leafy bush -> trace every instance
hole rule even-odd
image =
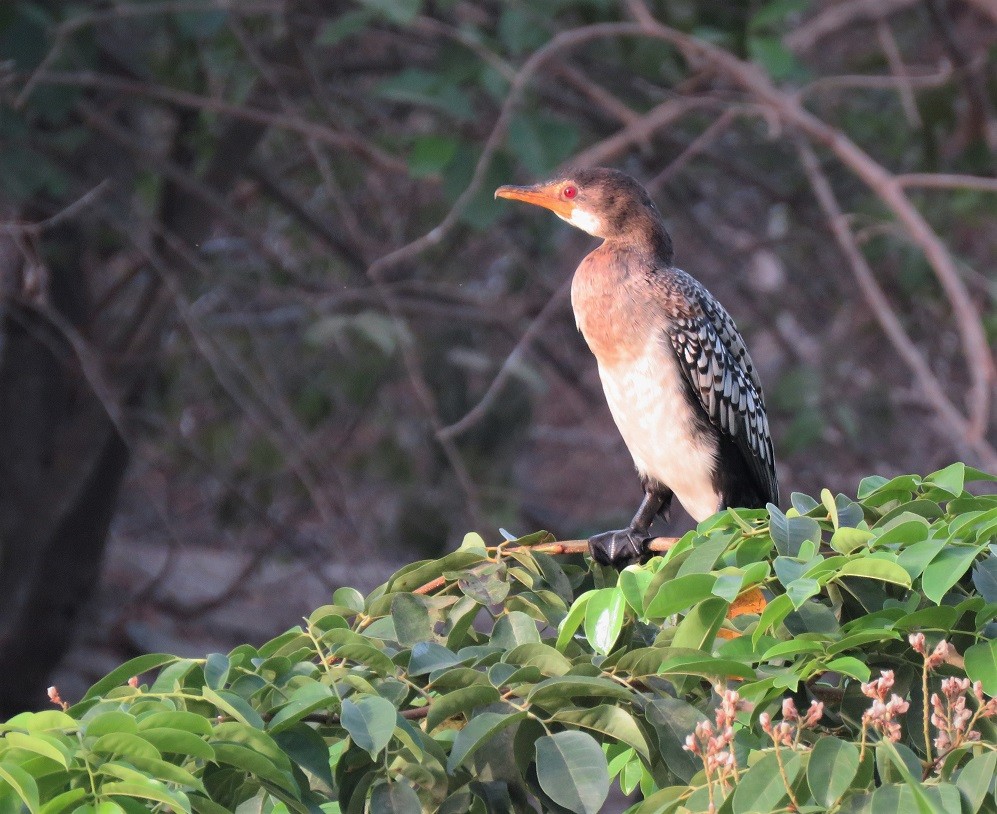
[[[866,478],[855,501],[825,492],[819,501],[794,493],[790,510],[727,511],[706,521],[645,564],[617,574],[586,561],[543,533],[489,547],[474,533],[443,559],[412,563],[367,597],[343,587],[302,625],[259,647],[247,645],[200,660],[153,654],[139,657],[109,674],[72,707],[51,692],[60,709],[17,715],[0,728],[0,812],[103,814],[156,809],[211,814],[233,810],[379,812],[599,811],[613,782],[645,796],[630,811],[842,811],[995,812],[997,653],[997,495],[975,496],[964,490],[965,481],[997,479],[957,463],[928,477]]]

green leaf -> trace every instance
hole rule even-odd
[[[966,674],[973,681],[980,681],[986,694],[992,697],[997,697],[997,639],[991,639],[987,641],[982,641],[968,648],[964,654]]]
[[[855,744],[832,737],[823,737],[814,745],[807,768],[807,780],[815,801],[828,808],[832,808],[847,790],[856,776],[859,766],[859,752]]]
[[[205,685],[202,689],[202,695],[204,699],[215,705],[222,713],[231,717],[242,724],[258,729],[264,729],[263,719],[259,714],[246,700],[232,692],[224,690],[216,691]]]
[[[927,476],[924,481],[954,497],[958,497],[962,494],[965,482],[966,468],[964,463],[958,462]]]
[[[545,708],[554,708],[566,705],[573,697],[601,697],[627,701],[631,700],[631,690],[609,679],[598,677],[568,675],[544,680],[535,686],[527,697],[527,702]]]
[[[32,814],[38,812],[40,804],[39,793],[36,781],[29,773],[19,766],[9,762],[0,761],[0,779],[8,784],[17,794]]]
[[[92,686],[81,700],[85,701],[105,695],[111,689],[126,684],[129,679],[159,667],[179,661],[178,657],[167,654],[147,654],[133,659],[120,666]]]
[[[72,806],[74,807],[79,801],[88,796],[88,790],[77,787],[61,793],[46,802],[40,809],[39,814],[59,814]]]
[[[788,517],[772,504],[768,504],[767,508],[770,516],[770,533],[779,554],[784,556],[795,557],[799,555],[802,544],[809,539],[816,544],[820,544],[820,528],[815,519],[807,517]]]
[[[452,651],[442,645],[431,642],[419,642],[413,646],[408,671],[411,676],[417,676],[427,674],[440,669],[452,667],[460,664],[462,660]]]
[[[526,718],[526,712],[505,713],[491,712],[484,712],[474,717],[455,737],[447,763],[447,771],[450,775],[483,744],[500,731]]]
[[[626,601],[622,592],[616,588],[604,588],[595,592],[587,602],[584,627],[587,640],[596,652],[605,655],[611,651],[622,629],[625,616]]]
[[[318,709],[338,706],[338,700],[330,687],[317,681],[312,681],[296,688],[290,695],[286,704],[281,707],[267,724],[268,731],[278,732],[293,725],[310,713]]]
[[[865,556],[852,559],[841,567],[833,579],[837,580],[844,577],[861,577],[900,585],[909,588],[911,584],[910,576],[901,566],[888,560]]]
[[[184,793],[170,790],[166,785],[156,780],[146,779],[146,782],[106,782],[101,787],[102,795],[132,797],[149,800],[181,810],[190,814],[191,810],[190,801]]]
[[[969,570],[978,554],[983,550],[985,546],[970,547],[957,545],[951,545],[942,549],[928,565],[925,569],[921,579],[923,594],[940,606],[945,595]]]
[[[733,814],[748,814],[748,812],[771,812],[782,808],[789,795],[775,754],[770,752],[757,762],[742,776],[733,793],[732,808]],[[794,784],[801,770],[801,763],[799,754],[792,750],[782,749],[783,770],[790,785]]]
[[[146,740],[136,735],[125,732],[112,732],[99,737],[89,746],[93,752],[120,755],[129,758],[137,757],[141,758],[160,759],[161,755],[155,747]]]
[[[423,810],[421,802],[415,791],[408,783],[403,781],[393,782],[388,781],[375,786],[371,794],[369,811],[387,814],[420,814]]]
[[[685,782],[689,782],[702,767],[700,760],[684,749],[686,737],[693,733],[697,724],[708,719],[701,711],[684,700],[667,696],[660,696],[652,700],[645,709],[645,717],[656,733],[661,756],[671,772]]]
[[[585,617],[587,603],[595,591],[591,590],[580,595],[574,600],[567,614],[558,627],[558,635],[555,646],[562,653],[574,636],[575,632],[582,623]]]
[[[228,678],[230,665],[229,660],[225,655],[218,653],[212,653],[207,656],[203,670],[206,684],[213,689],[217,690],[224,686]]]
[[[820,592],[820,586],[817,581],[811,578],[801,577],[792,581],[786,588],[786,594],[790,599],[793,605],[794,610],[798,610],[804,603],[808,599],[816,595]]]
[[[832,535],[829,542],[831,548],[844,554],[848,554],[855,550],[866,546],[875,536],[873,532],[866,529],[862,529],[849,527],[839,527]]]
[[[498,701],[500,697],[498,690],[490,685],[478,684],[458,689],[433,699],[426,721],[426,730],[431,733],[435,728],[448,719],[460,714],[468,713],[472,710]]]
[[[212,761],[215,756],[214,749],[199,736],[187,731],[163,727],[146,729],[141,730],[141,737],[153,745],[163,754],[177,754]]]
[[[974,814],[979,811],[988,792],[993,779],[997,773],[997,752],[988,751],[973,758],[960,772],[956,778],[956,783],[963,801],[963,811],[968,811],[968,814]]]
[[[717,596],[696,604],[680,622],[676,628],[672,643],[672,647],[707,650],[711,647],[718,631],[722,624],[730,607],[730,602]]]
[[[535,621],[528,615],[520,611],[511,611],[500,618],[494,626],[491,641],[491,645],[508,650],[524,643],[541,641]]]
[[[536,742],[536,764],[539,783],[544,792],[555,802],[573,812],[584,814],[598,814],[608,795],[610,783],[606,758],[599,744],[587,733],[570,730],[539,738]]]
[[[397,712],[394,706],[388,701],[378,696],[366,696],[355,702],[347,698],[342,702],[341,723],[356,744],[374,757],[381,752],[390,741],[394,731]]]
[[[552,716],[553,720],[596,731],[631,747],[650,762],[650,753],[646,740],[639,726],[631,714],[620,707],[606,704],[602,704],[591,708],[560,709]]]
[[[7,733],[5,738],[6,742],[10,747],[24,749],[48,758],[60,764],[64,769],[68,769],[72,753],[70,747],[55,737],[44,733],[29,734],[14,731]]]
[[[870,668],[863,661],[851,656],[844,656],[831,660],[824,665],[828,671],[842,673],[863,682],[868,682],[871,676]]]
[[[792,599],[788,596],[783,594],[776,597],[768,603],[760,616],[756,629],[752,634],[752,644],[756,645],[763,635],[769,630],[777,627],[793,609]]]
[[[648,603],[644,616],[649,619],[661,619],[686,609],[711,596],[717,577],[711,574],[689,574],[666,582]]]
[[[391,615],[393,619],[398,642],[403,645],[410,646],[422,642],[430,641],[434,638],[432,625],[427,604],[422,597],[406,593],[402,593],[393,597],[391,604]]]

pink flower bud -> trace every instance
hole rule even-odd
[[[913,649],[918,653],[924,655],[926,654],[925,635],[921,632],[909,635],[909,642]]]

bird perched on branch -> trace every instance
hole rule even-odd
[[[667,516],[674,495],[697,522],[727,507],[762,507],[779,499],[773,452],[760,381],[732,317],[701,283],[673,265],[672,242],[654,203],[639,182],[618,170],[595,168],[574,171],[555,179],[528,186],[501,186],[494,196],[530,203],[551,210],[565,221],[604,241],[580,263],[572,281],[571,298],[576,322],[596,360],[610,410],[635,463],[646,495],[627,529],[601,533],[589,539],[590,552],[598,562],[621,568],[644,557],[649,540],[649,528],[656,516]]]

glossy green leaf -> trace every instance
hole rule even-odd
[[[602,704],[591,708],[560,709],[552,716],[553,720],[594,731],[632,747],[637,752],[650,762],[650,752],[643,733],[633,716],[621,707],[607,704]]]
[[[91,687],[84,696],[82,700],[88,700],[102,695],[115,687],[126,684],[130,678],[141,675],[151,670],[179,661],[178,657],[167,654],[147,654],[132,659],[114,670]]]
[[[470,722],[459,732],[454,740],[447,763],[447,771],[450,775],[476,751],[496,734],[506,728],[523,720],[526,716],[525,712],[504,713],[492,712],[484,712],[472,718]]]
[[[644,616],[650,619],[661,619],[684,610],[701,601],[711,596],[713,588],[716,582],[716,576],[709,574],[689,574],[672,580],[664,584],[648,602]]]
[[[540,642],[540,637],[535,621],[528,615],[520,611],[511,611],[500,618],[496,623],[493,630],[491,642],[494,646],[508,650],[526,642]]]
[[[112,796],[133,797],[163,804],[190,814],[191,808],[189,798],[182,792],[172,790],[163,783],[152,779],[148,779],[144,782],[108,782],[103,784],[101,788],[102,794]]]
[[[588,676],[568,676],[547,679],[539,683],[532,689],[527,697],[527,702],[546,708],[566,705],[572,698],[583,697],[615,698],[622,701],[630,700],[631,696],[626,687],[607,678]]]
[[[997,639],[991,639],[987,641],[982,641],[968,648],[964,655],[966,673],[972,681],[980,681],[986,694],[993,697],[997,697]]]
[[[460,714],[466,714],[478,707],[486,706],[499,700],[499,691],[490,685],[477,684],[461,688],[433,699],[426,721],[426,729],[430,732],[446,720]]]
[[[377,696],[365,696],[356,701],[347,699],[342,702],[341,723],[356,744],[374,757],[388,744],[394,731],[397,710],[389,701]]]
[[[925,595],[937,604],[941,604],[945,595],[969,570],[978,554],[983,550],[983,546],[974,547],[960,546],[948,546],[940,551],[925,568],[921,578],[922,588]]]
[[[597,591],[590,597],[586,607],[584,626],[586,638],[596,652],[605,655],[612,649],[621,632],[625,616],[626,601],[622,592],[616,588],[605,588]]]
[[[888,560],[869,557],[862,557],[851,560],[838,569],[835,579],[850,577],[859,577],[896,584],[909,588],[911,584],[911,579],[906,570],[896,563]]]
[[[815,744],[807,766],[807,780],[815,801],[831,809],[850,786],[858,771],[859,765],[859,752],[857,747],[852,743],[828,736],[822,738]]]
[[[775,753],[769,753],[756,763],[742,775],[734,790],[732,802],[732,814],[747,814],[751,812],[771,812],[780,809],[788,798],[788,792],[782,777]],[[789,783],[793,785],[801,771],[801,761],[797,752],[789,750],[782,750],[783,769]]]
[[[979,811],[986,797],[994,778],[997,774],[997,752],[987,751],[973,758],[959,773],[955,781],[963,801],[963,810],[971,814]]]
[[[228,678],[230,665],[229,660],[225,655],[218,653],[212,653],[207,656],[204,667],[204,674],[206,684],[213,689],[217,690],[224,686]]]
[[[687,648],[697,650],[710,648],[725,618],[730,605],[729,601],[717,597],[713,597],[695,605],[677,625],[671,645],[676,648]]]
[[[72,753],[71,747],[54,736],[43,733],[28,734],[14,731],[6,734],[5,741],[10,747],[24,749],[43,756],[58,763],[64,768],[68,769]]]
[[[925,477],[924,484],[930,484],[953,497],[958,497],[962,492],[964,488],[966,472],[966,467],[964,463],[958,462]]]
[[[375,786],[372,792],[369,811],[387,814],[421,814],[423,808],[420,799],[411,785],[404,781],[392,782],[388,781]]]
[[[537,774],[540,786],[551,799],[568,810],[582,814],[598,814],[608,795],[610,783],[606,758],[598,743],[587,733],[571,730],[541,737],[535,743]]]
[[[255,709],[242,697],[230,691],[222,690],[216,691],[205,685],[202,689],[202,695],[204,699],[215,705],[221,713],[229,716],[241,723],[261,730],[264,726],[263,719]]]
[[[757,644],[761,637],[768,631],[777,627],[788,615],[793,609],[792,599],[783,593],[768,603],[760,616],[756,629],[752,634],[752,643]]]
[[[703,768],[702,762],[685,749],[685,739],[694,732],[698,723],[707,720],[707,716],[687,701],[667,695],[652,699],[645,709],[644,715],[658,737],[658,748],[665,763],[675,776],[686,782],[690,781],[696,773]]]
[[[38,787],[34,778],[20,766],[8,761],[0,761],[0,780],[8,784],[17,794],[32,814],[36,814],[40,806],[40,801]]]

